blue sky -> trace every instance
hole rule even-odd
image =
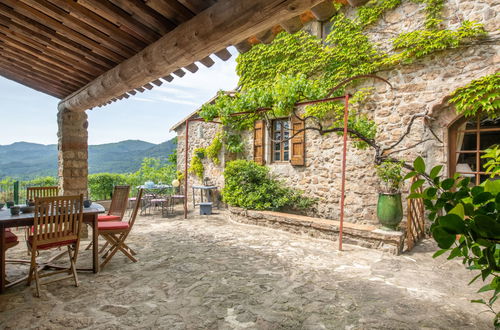
[[[155,143],[163,142],[176,135],[168,131],[172,126],[216,94],[219,89],[228,90],[233,89],[237,86],[238,78],[235,72],[237,51],[233,48],[229,48],[233,56],[226,63],[211,55],[216,64],[208,69],[199,63],[199,70],[194,74],[187,72],[183,78],[176,77],[171,83],[164,82],[162,86],[140,93],[107,106],[87,111],[89,118],[89,144],[100,144],[120,141],[130,139],[137,139]],[[24,141],[45,144],[57,144],[57,124],[56,120],[58,99],[36,91],[0,76],[0,146],[20,141]]]

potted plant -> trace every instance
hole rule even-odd
[[[398,162],[385,161],[376,167],[377,170],[377,174],[381,181],[381,188],[379,192],[377,207],[377,215],[378,219],[382,225],[382,229],[389,230],[396,230],[403,217],[403,211],[401,195],[401,185],[403,181],[402,170],[402,163]]]

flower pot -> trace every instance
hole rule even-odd
[[[383,225],[382,229],[389,230],[396,230],[403,217],[403,210],[401,197],[401,193],[379,193],[377,208],[377,215],[379,222]]]

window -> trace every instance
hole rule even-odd
[[[481,158],[485,150],[495,144],[500,143],[500,118],[494,119],[489,118],[485,115],[480,114],[474,117],[461,118],[450,126],[449,135],[449,160],[450,176],[460,172],[463,176],[471,178],[471,182],[477,185],[484,181],[489,177],[484,171],[483,165],[487,160]]]
[[[288,162],[290,159],[289,145],[289,140],[287,140],[290,136],[290,123],[288,119],[278,119],[272,121],[272,139],[271,143],[272,147],[272,160],[275,162]],[[285,139],[286,141],[282,141]]]

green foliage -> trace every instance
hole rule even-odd
[[[487,159],[487,161],[483,166],[486,172],[489,173],[491,178],[495,177],[500,176],[500,145],[495,145],[485,150],[485,154],[481,156],[481,158],[486,159]]]
[[[418,3],[422,3],[426,4],[425,11],[426,14],[425,27],[430,30],[433,29],[437,29],[442,21],[442,12],[444,5],[445,0],[413,0]]]
[[[227,164],[224,172],[225,184],[222,193],[224,201],[230,205],[241,207],[248,209],[265,210],[281,210],[285,208],[304,209],[312,207],[316,201],[313,199],[303,196],[302,192],[286,187],[282,182],[272,178],[267,167],[259,165],[251,161],[241,160],[235,160]]]
[[[454,91],[451,96],[450,103],[454,104],[458,114],[462,114],[466,116],[472,116],[481,111],[488,114],[489,117],[496,118],[500,116],[500,72],[485,76],[479,79],[473,81],[467,85]]]
[[[356,18],[350,19],[341,12],[337,13],[332,19],[331,31],[324,42],[318,38],[301,31],[292,35],[282,31],[270,45],[258,44],[248,52],[239,56],[237,70],[240,77],[241,92],[231,97],[222,92],[213,104],[204,105],[199,115],[209,121],[217,117],[232,133],[231,138],[226,137],[222,143],[232,144],[228,150],[242,150],[241,140],[237,140],[238,131],[251,129],[255,120],[265,117],[259,109],[270,108],[270,117],[283,117],[290,116],[297,102],[324,98],[332,88],[348,78],[393,68],[398,65],[412,63],[414,60],[435,52],[457,47],[474,38],[481,38],[486,33],[481,25],[466,20],[457,31],[439,28],[444,0],[413,0],[419,3],[425,3],[426,29],[401,34],[393,40],[394,53],[385,53],[370,41],[364,30],[367,26],[376,22],[386,11],[394,9],[401,4],[401,0],[372,0],[358,10]],[[343,127],[342,118],[343,105],[339,101],[306,106],[305,115],[332,122],[331,127]],[[351,114],[348,126],[370,139],[375,138],[376,128],[374,122],[365,117],[359,117],[359,111]],[[247,112],[251,113],[244,116],[232,116],[231,113]],[[343,95],[344,89],[340,88],[335,92],[336,96]],[[368,146],[363,142],[356,142],[356,146],[362,148]],[[362,91],[359,97],[365,96]]]
[[[436,252],[435,257],[449,252],[448,259],[461,258],[465,267],[479,274],[472,279],[471,283],[480,278],[487,283],[478,292],[493,291],[492,296],[488,301],[480,300],[472,301],[486,304],[492,312],[492,307],[500,292],[500,180],[488,180],[479,186],[471,186],[469,178],[463,178],[457,175],[453,178],[443,178],[439,174],[443,166],[436,167],[426,174],[424,161],[419,156],[414,163],[415,172],[408,173],[406,179],[418,174],[428,177],[429,186],[421,194],[416,192],[417,184],[413,185],[410,198],[422,198],[430,220],[432,224],[430,229],[434,238],[442,250]],[[500,313],[495,313],[495,326],[499,326]]]
[[[397,162],[384,161],[380,165],[376,166],[376,172],[383,184],[383,192],[390,193],[400,193],[401,185],[403,181],[402,171],[403,165],[401,162]]]
[[[271,86],[278,74],[286,76],[295,76],[301,74],[311,77],[322,71],[322,68],[328,63],[329,59],[328,55],[325,51],[321,40],[303,31],[300,31],[294,34],[289,34],[285,32],[278,34],[272,43],[268,45],[260,44],[255,46],[248,52],[242,55],[238,56],[236,71],[240,78],[239,84],[244,91],[253,88],[258,88],[260,89]]]
[[[395,50],[400,50],[402,51],[387,58],[382,62],[384,65],[407,64],[411,63],[415,60],[435,52],[459,47],[466,40],[472,38],[478,38],[484,36],[486,33],[482,25],[474,22],[464,21],[458,30],[418,30],[401,34],[393,40],[393,46]]]
[[[44,176],[46,177],[40,177],[30,180],[26,181],[22,181],[19,185],[29,187],[34,186],[40,186],[38,187],[45,186],[57,186],[58,184],[58,179],[54,177],[48,176]]]
[[[219,130],[216,135],[211,144],[211,145],[206,148],[206,153],[209,159],[210,159],[214,162],[213,163],[217,165],[220,164],[219,154],[222,148],[223,143],[222,142],[223,136],[223,132]]]
[[[204,176],[204,166],[202,160],[205,156],[206,150],[205,152],[205,148],[196,148],[193,153],[188,171],[190,173],[194,174],[201,180],[203,180]]]
[[[121,185],[127,183],[126,176],[122,174],[106,173],[100,173],[96,174],[92,174],[88,176],[88,186],[91,193],[91,198],[95,200],[108,199],[112,198],[112,193],[115,185]]]
[[[366,26],[376,22],[384,12],[390,9],[393,9],[397,7],[401,4],[401,0],[386,0],[382,1],[378,0],[371,0],[363,6],[358,9],[358,16],[360,23],[364,26]]]
[[[139,170],[133,173],[124,174],[110,173],[89,174],[88,181],[89,190],[91,199],[95,200],[108,199],[112,197],[112,193],[115,185],[130,185],[132,189],[132,193],[134,193],[136,187],[150,181],[157,183],[169,183],[176,177],[176,164],[163,164],[159,158],[144,158],[144,159]]]

